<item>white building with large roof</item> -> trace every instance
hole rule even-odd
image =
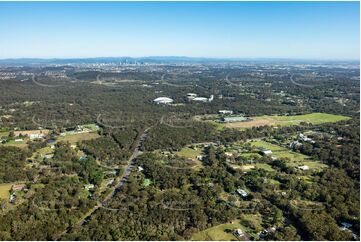
[[[173,102],[174,100],[170,98],[166,97],[159,97],[153,100],[153,102],[157,104],[169,104]]]

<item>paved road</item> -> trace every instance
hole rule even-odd
[[[312,88],[315,86],[313,85],[302,84],[297,82],[293,79],[294,74],[293,73],[290,77],[290,81],[295,85],[308,88]]]
[[[138,157],[142,152],[140,149],[144,141],[147,136],[147,132],[151,129],[147,128],[142,134],[139,138],[139,139],[131,157],[129,160],[128,164],[122,176],[121,177],[119,184],[115,187],[113,189],[112,193],[111,193],[104,198],[102,202],[100,202],[91,210],[90,210],[88,215],[74,226],[69,228],[61,233],[58,237],[59,240],[65,233],[66,233],[70,231],[73,227],[77,226],[81,226],[90,220],[97,210],[103,206],[121,190],[121,187],[125,185],[133,168],[136,161]]]
[[[105,197],[101,203],[101,205],[98,204],[92,212],[84,219],[78,225],[82,225],[88,221],[93,215],[101,206],[102,205],[104,205],[119,192],[120,192],[122,186],[124,186],[129,178],[129,176],[131,172],[138,157],[142,152],[140,149],[147,135],[147,133],[150,128],[147,128],[140,137],[136,147],[135,148],[126,168],[121,178],[119,183],[114,189],[112,193]]]

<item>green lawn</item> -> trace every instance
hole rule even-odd
[[[230,164],[230,166],[234,169],[241,169],[243,171],[247,171],[255,168],[255,164],[239,165],[234,164]]]
[[[197,148],[196,150],[191,148],[185,147],[187,148],[183,148],[178,152],[176,152],[177,155],[188,159],[192,159],[195,161],[195,165],[192,168],[196,170],[198,170],[203,166],[202,162],[197,159],[197,156],[202,155],[202,149]]]
[[[189,148],[187,147],[182,149],[178,152],[176,152],[177,155],[187,158],[193,159],[197,159],[197,156],[202,154],[202,150],[200,149],[195,150],[191,148]]]
[[[267,179],[267,181],[271,184],[279,186],[281,184],[278,180],[272,179]]]
[[[271,172],[275,171],[271,166],[271,165],[264,163],[253,163],[255,164],[238,165],[231,164],[231,167],[235,169],[241,169],[243,171],[248,171],[254,169],[263,169],[269,172]]]
[[[67,134],[64,136],[59,137],[57,141],[67,141],[72,144],[76,144],[79,141],[95,139],[99,137],[100,137],[100,135],[96,133],[82,133],[78,134]]]
[[[254,165],[256,166],[255,167],[258,169],[263,169],[270,172],[276,171],[271,167],[271,165],[264,163],[258,163]]]
[[[38,152],[39,154],[44,155],[51,153],[53,153],[54,150],[49,146],[46,146],[46,147],[39,149]]]
[[[0,137],[8,137],[9,133],[8,131],[0,131]]]
[[[276,121],[281,125],[293,125],[298,124],[302,122],[306,122],[314,124],[318,124],[332,122],[336,122],[350,119],[349,117],[338,115],[323,113],[313,113],[309,114],[292,116],[267,116],[257,117],[257,119],[264,118],[272,119]]]
[[[306,162],[302,162],[302,165],[307,165],[310,169],[314,169],[319,170],[327,167],[327,165],[319,162],[312,161],[308,161]]]
[[[308,114],[291,116],[268,115],[252,117],[252,121],[242,122],[237,122],[225,124],[220,125],[231,128],[237,128],[242,129],[263,126],[263,125],[276,126],[286,126],[297,125],[301,123],[301,122],[305,122],[315,124],[329,123],[341,121],[350,119],[350,117],[339,115],[330,114],[324,113],[312,113]]]
[[[290,203],[291,206],[296,208],[300,210],[311,210],[309,211],[316,210],[323,210],[324,208],[323,203],[319,202],[315,202],[307,200],[295,199],[296,200],[291,200]]]
[[[258,213],[254,213],[256,214],[243,214],[241,217],[240,223],[246,227],[247,228],[246,232],[248,233],[257,232],[263,230],[262,223],[262,215]]]
[[[245,153],[241,153],[240,156],[246,158],[256,158],[256,159],[261,157],[262,156],[257,153],[253,152],[247,152]]]
[[[5,199],[8,200],[10,195],[10,194],[9,190],[10,191],[13,184],[14,183],[3,183],[5,184],[0,184],[0,197],[1,199]]]
[[[29,140],[27,139],[23,139],[23,141],[17,142],[14,141],[16,140],[11,140],[8,142],[2,145],[7,146],[14,146],[20,148],[25,148],[27,147],[27,143],[25,143]]]
[[[231,241],[238,240],[232,233],[234,230],[238,228],[242,229],[242,231],[245,231],[245,228],[240,224],[239,220],[234,220],[233,223],[227,223],[215,226],[205,230],[197,233],[192,236],[191,240],[196,241],[206,241],[204,240],[213,241]],[[232,232],[226,232],[226,230],[231,230]]]

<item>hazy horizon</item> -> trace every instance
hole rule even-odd
[[[228,60],[232,61],[255,60],[255,61],[260,60],[283,60],[288,61],[286,60],[305,61],[349,61],[351,62],[356,61],[360,61],[360,58],[338,58],[340,59],[332,58],[301,58],[293,57],[295,58],[281,57],[216,57],[194,56],[186,56],[166,55],[162,56],[158,55],[152,56],[100,56],[78,57],[22,57],[4,58],[0,58],[1,61],[8,60],[74,60],[79,59],[77,60],[86,59],[120,59],[124,58],[135,59],[155,59],[160,58],[165,59],[169,58],[169,59],[173,58],[180,59],[201,59],[208,60],[206,59],[213,60]]]

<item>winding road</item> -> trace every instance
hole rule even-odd
[[[228,84],[232,86],[239,87],[240,87],[239,83],[238,85],[233,83],[229,80],[229,75],[231,74],[227,74],[225,79],[227,83]]]
[[[297,82],[293,79],[294,74],[293,73],[290,77],[290,81],[295,85],[307,88],[312,88],[315,86],[313,85],[302,84]]]

